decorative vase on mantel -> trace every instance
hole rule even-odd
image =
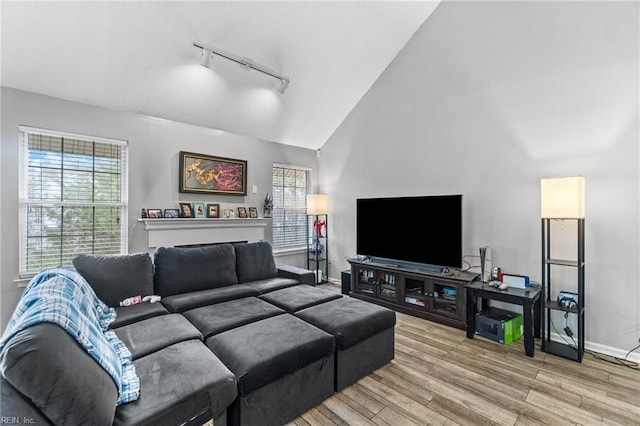
[[[263,217],[268,218],[272,218],[273,202],[272,196],[271,198],[268,193],[267,193],[264,200],[263,211]]]

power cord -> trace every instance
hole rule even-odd
[[[602,355],[592,351],[585,351],[592,355],[595,359],[608,362],[613,364],[627,367],[640,372],[640,365],[636,362],[630,361],[627,359],[631,353],[640,348],[640,343],[636,346],[628,351],[624,358],[621,358],[607,355],[603,356]]]
[[[565,338],[562,333],[560,333],[551,319],[551,317],[549,317],[551,325],[553,329],[559,337],[563,340],[566,345],[577,351],[578,351],[578,346],[573,338],[573,334],[567,324],[564,330],[567,335],[568,336],[572,338],[573,344],[571,343],[566,339]],[[569,329],[570,335],[566,330]],[[567,318],[567,314],[565,314],[565,318]]]
[[[478,258],[479,260],[480,256],[478,255],[463,255],[462,259],[462,263],[467,265],[468,266],[460,270],[463,271],[467,271],[472,268],[479,268],[482,266],[480,265],[473,265],[469,262],[464,259],[467,258]],[[490,259],[485,259],[486,262],[491,263],[492,259],[488,258]]]
[[[620,365],[640,372],[640,366],[637,362],[629,361],[628,358],[631,353],[640,348],[640,343],[636,346],[628,351],[624,358],[622,358],[601,354],[587,349],[583,352],[590,354],[595,359],[616,365]],[[573,343],[570,343],[557,329],[551,319],[550,320],[551,325],[556,334],[560,336],[566,345],[574,350],[578,351],[578,345],[573,337],[573,333],[568,325],[568,312],[564,314],[567,321],[566,326],[564,330],[566,335],[570,337]]]

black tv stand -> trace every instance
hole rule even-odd
[[[421,266],[391,264],[386,261],[352,259],[348,261],[351,266],[351,296],[382,305],[403,313],[420,317],[462,329],[466,329],[466,285],[476,278],[478,274],[428,265]]]

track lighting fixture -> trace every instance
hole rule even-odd
[[[274,78],[280,81],[280,86],[277,91],[284,94],[290,83],[289,78],[280,74],[277,72],[267,67],[254,63],[250,58],[242,58],[215,48],[205,46],[199,42],[194,42],[193,45],[198,48],[202,49],[201,66],[210,67],[211,59],[213,54],[234,62],[238,64],[243,68],[247,70],[255,70]]]

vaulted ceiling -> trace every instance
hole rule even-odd
[[[328,1],[313,2],[305,1],[96,2],[92,1],[64,2],[10,2],[2,1],[1,85],[79,102],[148,115],[255,137],[280,143],[316,149],[326,141],[435,8],[439,1],[360,1],[350,2]],[[248,71],[233,62],[214,56],[210,69],[200,65],[201,50],[192,45],[196,41],[251,60],[290,77],[291,84],[284,94],[279,93],[277,80],[255,71]]]

